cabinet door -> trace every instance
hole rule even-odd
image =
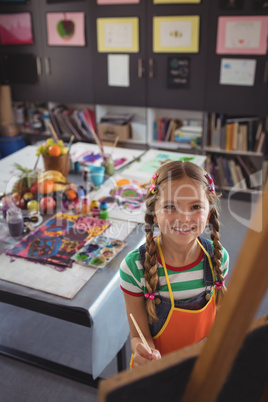
[[[13,44],[2,44],[0,47],[1,73],[1,85],[10,85],[12,90],[12,97],[13,101],[44,101],[46,90],[45,77],[42,73],[44,66],[42,62],[42,37],[39,29],[39,25],[37,20],[39,11],[34,1],[30,3],[21,4],[15,3],[1,3],[0,8],[0,13],[2,17],[6,14],[13,14],[30,13],[32,35],[33,39],[33,44],[15,44],[13,39]],[[11,34],[14,33],[14,28],[11,28]],[[19,38],[22,35],[18,34]]]
[[[208,61],[208,75],[206,97],[205,105],[206,110],[229,114],[240,115],[250,115],[255,114],[260,115],[264,114],[267,115],[268,109],[268,61],[267,54],[263,55],[251,54],[216,54],[218,19],[221,16],[245,16],[254,15],[263,16],[268,15],[268,11],[267,7],[265,8],[264,2],[260,2],[251,0],[244,0],[243,8],[239,9],[232,8],[226,9],[219,8],[219,2],[213,1],[211,3],[210,25],[209,23],[210,32],[209,35],[210,39]],[[242,85],[220,84],[220,78],[221,64],[223,59],[256,60],[256,67],[254,85]],[[262,3],[264,8],[256,9],[253,8],[253,3],[258,4]]]
[[[42,42],[43,46],[42,52],[45,69],[47,91],[46,96],[47,101],[81,103],[93,103],[92,75],[91,42],[91,29],[92,23],[90,17],[90,2],[81,1],[49,4],[44,0],[40,0],[39,22],[43,38]],[[66,45],[57,44],[55,45],[48,45],[48,36],[47,13],[63,13],[61,21],[67,21],[67,24],[73,24],[72,15],[67,13],[78,12],[83,13],[82,18],[86,27],[82,31],[80,40],[84,38],[86,42],[84,46],[73,45],[69,39],[65,41]],[[74,19],[74,25],[70,28],[74,27],[74,33],[78,26],[79,22]],[[73,32],[67,33],[68,26],[63,33],[69,34],[69,38]],[[52,43],[61,43],[55,41]],[[64,41],[64,35],[62,41]]]
[[[148,28],[147,32],[148,58],[149,68],[147,85],[148,97],[148,106],[153,107],[160,107],[190,110],[203,110],[204,106],[204,99],[206,83],[206,61],[208,41],[208,25],[209,1],[202,1],[196,4],[171,4],[167,5],[159,4],[155,4],[151,0],[148,4]],[[154,17],[166,17],[200,16],[197,41],[199,49],[196,53],[191,50],[185,52],[185,48],[189,46],[191,34],[189,33],[188,39],[184,42],[179,40],[187,36],[187,31],[192,23],[190,19],[186,20],[177,20],[172,23],[172,30],[168,33],[163,19],[158,26],[161,34],[159,38],[153,28],[153,23]],[[168,48],[165,53],[165,49],[168,45],[175,50],[178,44],[183,52],[171,52]],[[172,74],[176,74],[185,79],[177,80],[172,80]],[[154,40],[162,46],[154,51]],[[176,62],[181,67],[176,70]],[[172,62],[175,62],[174,68],[172,68]],[[187,72],[183,66],[186,64]],[[176,42],[176,35],[178,35],[178,39]]]
[[[93,23],[91,31],[93,43],[93,53],[94,95],[95,103],[100,104],[106,104],[132,106],[144,106],[146,102],[145,67],[146,61],[146,51],[147,43],[145,33],[146,21],[145,12],[147,0],[141,0],[136,4],[124,4],[102,5],[95,3],[93,15]],[[126,52],[122,51],[118,52],[99,52],[97,44],[97,18],[123,18],[125,17],[134,17],[138,18],[139,47],[137,52]],[[124,66],[126,72],[126,65],[129,61],[129,73],[124,83],[116,81],[111,75],[116,72],[113,67],[109,64],[111,74],[108,80],[108,59],[113,59],[112,55],[119,55],[125,55]],[[103,32],[104,43],[108,40],[106,27]],[[111,35],[116,35],[116,26],[113,25],[114,30]]]

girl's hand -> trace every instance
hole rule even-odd
[[[144,344],[139,342],[136,345],[135,351],[133,355],[133,359],[134,365],[135,367],[143,365],[147,363],[152,360],[156,360],[161,359],[161,357],[160,352],[156,349],[152,349],[152,353],[150,353],[148,349],[144,346]]]

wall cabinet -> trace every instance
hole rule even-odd
[[[89,6],[88,2],[80,1],[63,3],[47,4],[46,0],[38,0],[26,4],[6,5],[2,4],[0,7],[0,13],[30,12],[32,17],[34,41],[34,45],[19,45],[1,46],[1,50],[2,70],[1,79],[3,83],[9,83],[8,74],[4,67],[4,58],[6,54],[33,54],[36,59],[36,67],[38,75],[38,82],[31,84],[11,83],[13,100],[38,101],[73,102],[85,102],[89,103],[93,101],[92,71],[91,52],[91,39],[90,28],[92,24],[90,17]],[[85,16],[85,35],[86,45],[82,47],[66,46],[48,46],[47,42],[46,13],[62,12],[63,9],[66,12],[84,12]]]

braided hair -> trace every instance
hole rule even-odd
[[[219,231],[220,227],[218,207],[220,195],[217,195],[211,188],[211,184],[206,176],[206,172],[199,166],[190,162],[174,161],[162,165],[156,172],[155,191],[148,190],[145,201],[146,205],[145,222],[146,243],[145,247],[146,251],[145,255],[144,270],[145,284],[149,293],[155,293],[158,281],[157,262],[158,249],[153,237],[154,231],[154,224],[155,206],[156,202],[159,197],[159,191],[165,183],[171,180],[180,180],[187,177],[201,184],[206,194],[210,207],[210,213],[209,222],[211,229],[211,238],[214,248],[214,263],[217,279],[220,285],[218,290],[216,287],[216,303],[218,307],[221,303],[227,288],[223,285],[223,275],[221,267],[222,250],[222,246],[219,240]],[[157,319],[155,307],[156,299],[147,298],[146,303],[146,309],[151,322]]]

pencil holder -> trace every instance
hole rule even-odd
[[[59,171],[66,177],[67,177],[69,172],[70,166],[70,158],[69,154],[63,154],[65,155],[55,156],[47,156],[43,155],[44,169],[47,170],[55,170]]]

